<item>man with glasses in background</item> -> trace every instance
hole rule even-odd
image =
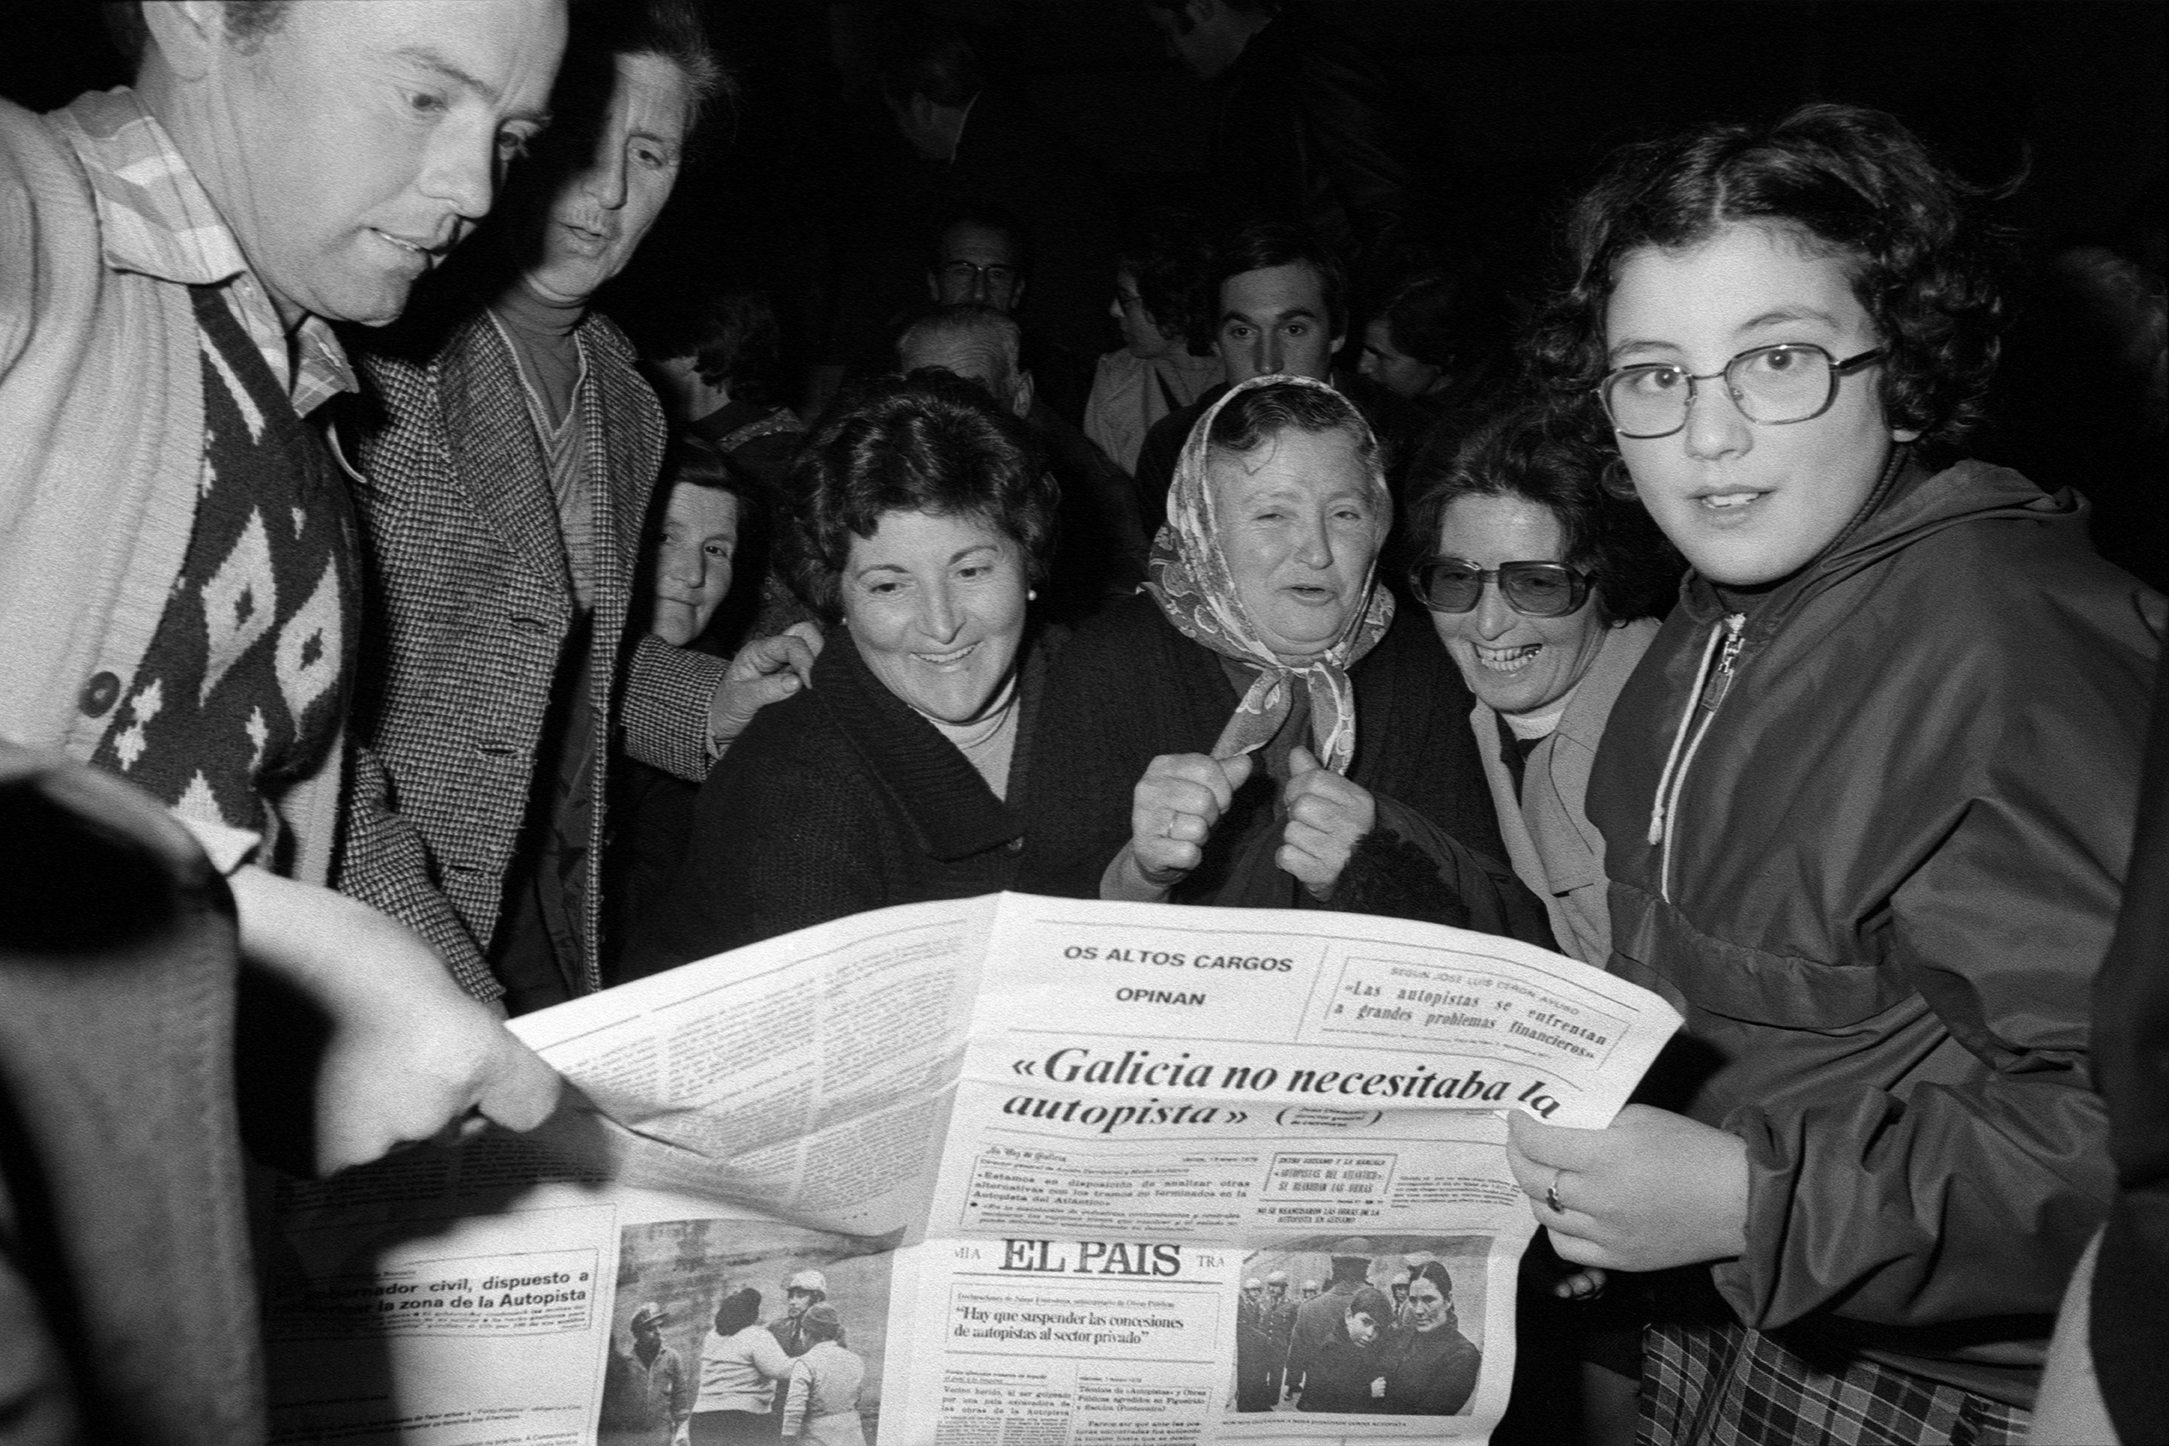
[[[927,274],[927,293],[935,305],[982,304],[1013,315],[1022,306],[1028,281],[1029,261],[1028,241],[1020,225],[994,212],[973,211],[958,216],[942,229],[936,239]]]

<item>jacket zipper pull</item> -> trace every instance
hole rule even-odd
[[[1744,612],[1728,615],[1725,620],[1727,634],[1717,661],[1715,672],[1701,700],[1702,708],[1713,713],[1721,703],[1735,675],[1735,663],[1744,643],[1743,631],[1748,616]]]

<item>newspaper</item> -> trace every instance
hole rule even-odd
[[[879,910],[765,942],[514,1021],[514,1028],[568,1078],[573,1102],[539,1132],[414,1151],[326,1182],[280,1185],[277,1236],[264,1250],[274,1439],[483,1443],[699,1443],[767,1412],[802,1440],[908,1446],[1485,1439],[1505,1408],[1513,1369],[1515,1268],[1535,1222],[1502,1154],[1510,1109],[1581,1128],[1607,1124],[1680,1019],[1656,996],[1574,961],[1499,937],[1363,915],[1101,903],[1008,894]]]

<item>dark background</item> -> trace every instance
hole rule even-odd
[[[2067,0],[1318,0],[1313,11],[1359,36],[1404,91],[1452,182],[1452,207],[1517,292],[1539,285],[1563,201],[1616,142],[1708,117],[1767,118],[1810,98],[1861,102],[1894,111],[1976,182],[2027,174],[2011,208],[2034,265],[2075,242],[2130,239],[2149,216],[2158,249],[2161,172],[2169,140],[2164,4]],[[689,175],[629,280],[669,296],[692,274],[770,289],[781,306],[795,363],[812,359],[825,311],[833,237],[850,234],[856,194],[903,153],[872,76],[881,35],[902,6],[889,0],[707,0],[712,32],[744,89],[733,129]],[[927,0],[918,9],[969,29],[995,77],[1099,161],[1120,210],[1183,198],[1204,166],[1208,91],[1164,54],[1158,33],[1136,0]],[[2084,370],[2086,341],[2065,327],[2016,334],[1998,420],[1980,450],[2024,466],[2046,485],[2080,484],[2115,513],[2114,547],[2127,563],[2156,556],[2148,528],[2160,520],[2159,443],[2096,436],[2074,452],[2057,420],[2100,399]],[[90,3],[22,4],[0,26],[0,94],[41,110],[124,77]],[[2058,302],[2021,287],[2037,319]]]
[[[1319,0],[1311,9],[1359,35],[1416,100],[1458,184],[1455,205],[1492,248],[1509,257],[1540,255],[1562,198],[1616,142],[1701,118],[1770,116],[1806,99],[1840,99],[1892,109],[1976,180],[2000,179],[2031,160],[2015,216],[2038,244],[2108,233],[2162,165],[2165,152],[2165,5],[2084,0],[1842,0]],[[809,283],[837,209],[848,212],[849,182],[898,145],[870,75],[886,4],[791,0],[708,0],[714,34],[745,89],[735,139],[685,182],[672,222],[699,234],[704,261],[785,287]],[[1204,161],[1206,89],[1163,54],[1157,31],[1134,0],[934,0],[920,8],[971,28],[995,72],[1102,163],[1121,201],[1179,200]],[[41,110],[124,77],[90,3],[22,4],[0,28],[0,95]]]

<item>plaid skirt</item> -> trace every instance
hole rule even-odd
[[[1722,1324],[1654,1323],[1645,1331],[1641,1417],[1636,1446],[1903,1446],[2018,1446],[2029,1423],[2029,1411],[1857,1357],[1841,1363],[1835,1374],[1762,1333],[1728,1321]]]

